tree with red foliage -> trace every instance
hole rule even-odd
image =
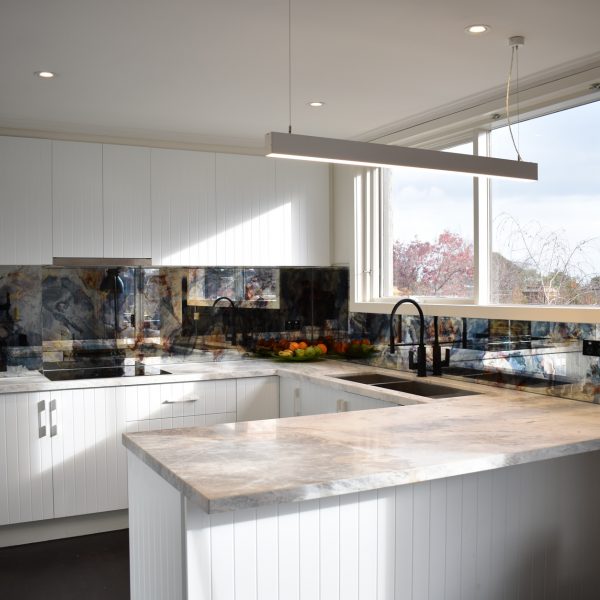
[[[416,238],[409,242],[396,241],[393,246],[393,282],[395,295],[445,296],[450,297],[470,297],[473,293],[474,259],[473,244],[465,240],[458,234],[444,230],[435,242],[424,242]]]

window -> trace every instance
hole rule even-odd
[[[600,321],[600,315],[549,313],[549,307],[576,307],[580,312],[600,303],[600,145],[594,124],[600,122],[600,101],[524,120],[512,130],[524,159],[539,162],[540,181],[534,182],[462,177],[457,175],[404,169],[365,170],[355,181],[357,204],[356,220],[358,245],[353,310],[373,310],[359,303],[380,303],[377,313],[387,310],[395,297],[410,296],[421,300],[429,314],[494,317],[500,314],[515,318],[559,320]],[[475,132],[472,143],[451,147],[447,151],[472,153],[476,147],[489,149],[492,156],[515,159],[515,153],[507,126],[488,132]],[[532,305],[542,313],[534,317],[525,306]]]
[[[533,186],[505,180],[496,180],[491,183],[492,214],[491,302],[503,304],[538,304],[575,305],[600,304],[600,142],[595,124],[600,123],[600,101],[529,120],[519,126],[519,146],[523,154],[539,162],[539,181]],[[512,157],[514,153],[508,130],[505,126],[490,133],[493,156]]]
[[[470,178],[440,172],[398,168],[384,170],[383,214],[387,215],[387,238],[389,242],[382,247],[382,262],[385,266],[384,296],[407,296],[445,298],[461,298],[472,302],[474,293],[473,203],[472,194],[473,185]],[[473,154],[473,143],[450,148],[450,151]]]

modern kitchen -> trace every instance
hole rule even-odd
[[[600,212],[600,46],[597,39],[600,6],[587,0],[564,3],[480,1],[414,3],[266,0],[256,3],[4,1],[0,7],[0,450],[0,599],[225,600],[591,599],[598,597],[600,520]]]

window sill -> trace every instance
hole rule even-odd
[[[536,321],[580,323],[600,323],[600,306],[592,306],[579,307],[539,305],[490,305],[426,303],[420,303],[425,315],[434,316],[477,318],[486,319],[502,319]],[[394,306],[394,302],[385,301],[357,302],[350,299],[350,312],[357,312],[389,314]],[[416,314],[415,308],[408,303],[399,307],[397,314]]]

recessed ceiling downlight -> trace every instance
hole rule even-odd
[[[465,28],[465,32],[469,34],[475,34],[473,35],[481,34],[485,33],[491,29],[490,26],[483,24],[475,24],[468,26]]]
[[[312,101],[308,103],[309,106],[314,107],[320,107],[324,106],[325,103],[322,101]]]
[[[55,77],[56,75],[55,73],[50,71],[42,70],[43,71],[39,71],[35,72],[35,75],[40,78],[45,79],[51,79]]]

